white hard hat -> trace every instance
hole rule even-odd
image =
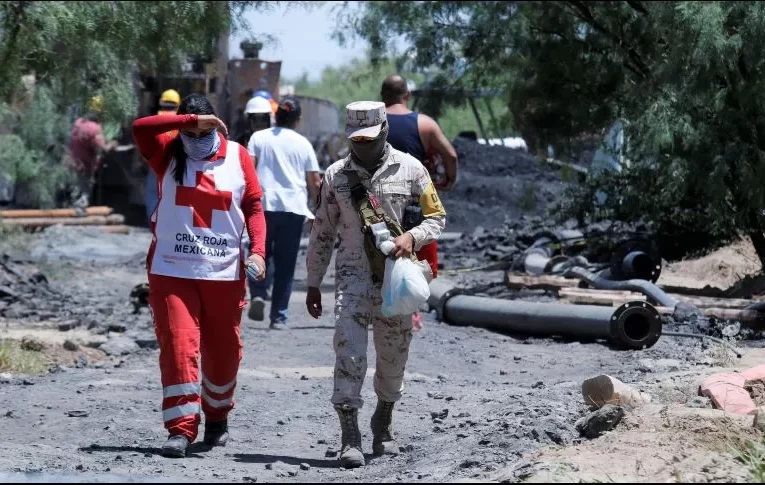
[[[272,114],[272,107],[269,101],[262,97],[258,96],[250,99],[247,103],[245,109],[245,114]]]

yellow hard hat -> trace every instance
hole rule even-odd
[[[168,89],[163,92],[160,98],[159,103],[171,103],[177,106],[181,104],[181,99],[180,95],[176,90],[172,89]]]
[[[90,111],[99,112],[99,113],[103,111],[103,99],[101,95],[96,95],[90,99],[88,107]]]

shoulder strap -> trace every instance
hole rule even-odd
[[[377,223],[384,222],[390,231],[393,237],[397,237],[401,235],[405,232],[399,223],[387,214],[375,196],[361,183],[361,179],[356,171],[347,168],[345,171],[351,192],[351,197],[355,208],[359,215],[364,230],[369,230],[368,228]],[[412,253],[411,258],[414,262],[418,261],[414,253]]]

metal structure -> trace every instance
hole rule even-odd
[[[532,303],[473,296],[466,294],[442,279],[435,279],[430,284],[431,295],[428,304],[436,310],[439,320],[453,325],[482,327],[494,330],[537,336],[559,336],[580,339],[607,339],[619,347],[638,350],[652,347],[662,335],[662,322],[659,314],[653,306],[645,302],[628,302],[615,309],[611,307],[546,303]]]
[[[206,95],[214,105],[220,117],[229,127],[230,137],[235,136],[247,122],[243,112],[247,102],[258,89],[266,89],[276,97],[279,92],[281,61],[266,61],[258,58],[258,47],[245,42],[241,46],[245,55],[243,59],[229,59],[228,34],[224,34],[214,46],[210,57],[191,59],[180,74],[169,75],[159,72],[136,72],[136,77],[139,117],[151,115],[158,110],[160,93],[169,88],[177,90],[182,97],[195,92]],[[105,155],[92,202],[98,205],[108,205],[125,216],[127,225],[142,226],[147,224],[145,213],[145,184],[148,168],[135,148],[130,124],[122,127],[119,149]],[[297,96],[301,101],[303,113],[300,131],[312,142],[322,169],[347,153],[347,143],[339,127],[340,110],[329,100]]]
[[[564,276],[577,278],[597,289],[634,291],[642,293],[655,302],[662,306],[674,309],[678,302],[672,297],[668,295],[657,286],[648,281],[635,279],[624,281],[614,281],[603,278],[580,267],[574,267],[567,270]]]
[[[311,142],[315,150],[320,167],[323,171],[332,163],[346,156],[348,152],[347,139],[341,125],[341,111],[336,104],[328,100],[308,96],[292,95],[301,103],[302,119],[296,130]]]

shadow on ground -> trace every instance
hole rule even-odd
[[[132,452],[137,453],[141,453],[145,455],[151,455],[162,456],[161,448],[132,446],[111,446],[91,445],[87,447],[82,447],[77,450],[88,453],[96,452],[117,453],[128,453]],[[202,443],[192,443],[188,449],[187,458],[204,458],[199,453],[209,451],[213,448]]]
[[[234,460],[241,463],[262,464],[281,462],[290,465],[298,466],[304,463],[316,468],[338,468],[338,463],[337,459],[329,459],[325,460],[315,459],[306,459],[294,457],[274,455],[254,454],[233,454]]]

